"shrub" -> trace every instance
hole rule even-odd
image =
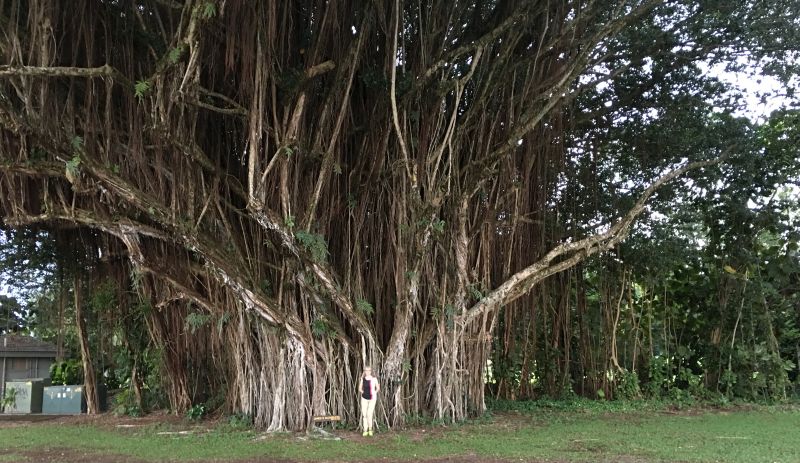
[[[625,370],[623,372],[619,373],[615,398],[625,400],[638,399],[642,396],[639,384],[639,379],[637,373]]]
[[[253,426],[253,419],[251,415],[244,413],[238,413],[231,415],[228,419],[228,427],[235,429],[245,429],[249,428]]]
[[[4,411],[8,408],[12,408],[16,407],[16,396],[17,390],[13,388],[6,388],[4,395],[0,401],[0,411]]]
[[[195,421],[195,420],[199,420],[205,416],[206,412],[206,406],[203,404],[196,404],[189,408],[186,415],[188,419]]]
[[[53,363],[50,368],[50,378],[53,385],[67,385],[82,384],[84,381],[83,368],[80,362],[76,358]]]
[[[112,412],[117,416],[126,416],[137,417],[142,416],[143,412],[140,406],[136,403],[135,396],[130,389],[126,389],[119,392],[114,398]]]

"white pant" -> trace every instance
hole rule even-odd
[[[362,429],[365,431],[373,431],[374,411],[376,403],[376,399],[369,400],[362,397],[361,400]]]

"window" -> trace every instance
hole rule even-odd
[[[11,358],[9,367],[10,370],[23,371],[28,369],[28,359],[24,358]]]

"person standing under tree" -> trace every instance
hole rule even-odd
[[[377,393],[381,389],[377,378],[373,376],[371,367],[365,367],[362,377],[361,394],[361,408],[363,436],[373,436],[374,411],[377,399]]]

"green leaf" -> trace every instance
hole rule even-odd
[[[84,141],[82,137],[75,135],[71,140],[71,145],[73,152],[78,152],[82,151],[84,145]]]
[[[216,5],[212,2],[207,2],[202,5],[202,9],[201,14],[202,18],[208,20],[216,15]]]
[[[208,324],[211,319],[211,316],[207,314],[203,314],[192,312],[186,316],[185,325],[186,329],[190,330],[191,334],[195,334],[197,330]]]
[[[136,98],[141,99],[151,90],[151,86],[150,82],[146,80],[137,81],[134,88],[135,90],[135,94]]]
[[[72,170],[78,172],[76,171],[80,168],[81,160],[79,156],[74,156],[71,160],[67,161],[66,165],[68,170]]]
[[[374,309],[372,305],[367,301],[363,299],[358,299],[356,302],[356,306],[357,310],[358,310],[365,315],[369,316],[370,315],[374,312]]]
[[[293,155],[294,151],[290,146],[287,145],[282,147],[278,150],[278,153],[282,153],[286,155],[287,158],[289,158]]]
[[[81,161],[80,157],[76,155],[70,160],[66,162],[66,176],[68,180],[72,183],[76,182],[80,175],[80,167]]]
[[[411,371],[411,364],[410,360],[407,359],[403,361],[402,368],[403,373],[406,374]]]
[[[313,336],[322,337],[330,332],[330,329],[328,325],[325,320],[321,318],[316,318],[312,323],[311,327]]]
[[[473,299],[479,300],[483,299],[484,295],[484,293],[482,292],[479,284],[471,284],[473,285],[469,285],[468,290],[470,294]]]
[[[322,235],[306,232],[301,230],[295,233],[296,238],[306,250],[311,254],[314,261],[319,262],[325,261],[328,255],[327,243]]]
[[[168,55],[168,61],[173,65],[177,63],[180,59],[183,53],[184,49],[183,45],[181,45],[170,50],[169,54]]]
[[[201,419],[206,413],[206,408],[204,404],[198,404],[192,406],[187,412],[187,418],[194,421]]]

